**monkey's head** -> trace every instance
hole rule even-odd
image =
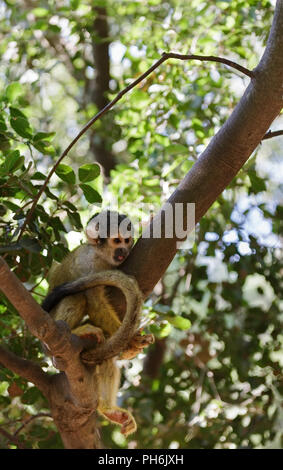
[[[113,211],[107,210],[96,214],[89,221],[86,228],[86,234],[89,243],[97,247],[96,254],[113,266],[119,266],[128,256],[133,244],[133,226],[131,220],[126,215]]]

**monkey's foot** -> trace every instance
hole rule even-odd
[[[142,352],[143,349],[149,345],[154,343],[154,336],[151,334],[141,335],[141,329],[131,340],[128,345],[126,350],[123,351],[120,356],[120,359],[131,359],[138,355],[138,354]]]
[[[93,325],[87,323],[87,324],[82,325],[72,330],[72,334],[73,333],[80,337],[84,339],[88,339],[92,340],[95,339],[97,343],[102,343],[105,339],[102,329]]]
[[[98,411],[111,422],[121,425],[121,433],[127,436],[132,433],[136,431],[137,426],[134,418],[130,412],[124,409],[114,406],[111,408],[104,408],[98,407]]]

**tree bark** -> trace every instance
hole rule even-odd
[[[105,7],[94,7],[94,11],[96,15],[93,26],[94,36],[92,43],[93,56],[95,71],[95,76],[92,94],[92,100],[99,110],[103,109],[108,103],[107,93],[109,92],[110,70],[109,43],[109,31],[107,17],[107,12]],[[90,149],[93,153],[97,162],[100,163],[104,170],[105,177],[110,177],[110,172],[115,166],[115,158],[111,150],[107,148],[107,141],[101,135],[97,135],[93,130],[90,134]],[[108,128],[115,124],[109,122],[109,115],[107,120],[106,118],[106,124]]]

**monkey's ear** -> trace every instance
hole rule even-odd
[[[99,223],[93,219],[87,224],[86,229],[86,235],[89,241],[92,243],[99,240]]]

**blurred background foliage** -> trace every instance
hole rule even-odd
[[[274,10],[274,1],[238,0],[207,1],[195,0],[119,0],[6,0],[0,4],[0,187],[0,251],[16,274],[40,303],[48,287],[46,276],[53,259],[58,261],[82,240],[82,226],[97,209],[102,199],[105,206],[116,203],[134,218],[154,212],[169,196],[228,117],[248,84],[249,78],[221,64],[170,60],[153,73],[148,80],[128,94],[79,141],[56,171],[26,226],[26,216],[48,173],[60,154],[89,119],[132,80],[145,71],[165,51],[225,56],[251,69],[258,63],[266,42]],[[132,408],[138,424],[138,432],[126,440],[114,426],[101,419],[101,432],[106,448],[282,448],[282,375],[283,353],[282,316],[282,237],[282,179],[281,136],[261,143],[245,166],[196,227],[195,242],[189,250],[180,250],[144,308],[144,324],[155,333],[157,340],[146,355],[125,364],[120,402]],[[36,388],[8,370],[0,367],[0,448],[63,448],[60,438],[49,414],[47,401]],[[35,360],[52,373],[51,361],[43,355],[39,342],[30,335],[18,314],[5,298],[0,298],[0,342],[19,356]],[[279,117],[273,125],[273,130],[283,128]]]

